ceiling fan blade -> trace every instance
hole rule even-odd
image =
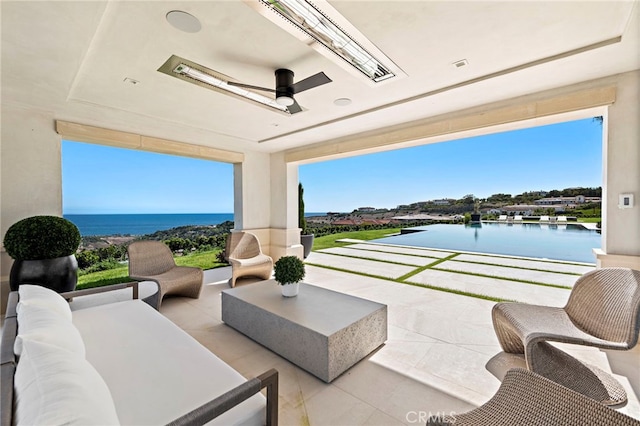
[[[328,83],[333,81],[323,73],[325,72],[320,72],[291,85],[294,93],[299,93],[306,90]]]
[[[270,92],[275,93],[275,89],[271,89],[258,86],[249,85],[241,83],[234,82],[228,81],[227,84],[231,86],[241,87],[243,88],[257,90]]]
[[[293,114],[298,113],[302,111],[302,109],[295,99],[294,98],[294,103],[286,108],[288,109],[288,110],[290,114]]]

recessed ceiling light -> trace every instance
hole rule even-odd
[[[339,98],[334,100],[334,104],[337,106],[346,106],[351,104],[352,103],[351,99],[347,98]]]
[[[201,27],[200,21],[194,16],[184,11],[175,10],[167,13],[166,18],[169,23],[174,27],[182,31],[189,33],[195,33],[200,31]]]
[[[123,82],[128,83],[132,85],[136,85],[139,84],[139,81],[135,80],[136,79],[128,78],[128,77],[123,79]]]

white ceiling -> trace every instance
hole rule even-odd
[[[271,152],[323,141],[565,85],[640,68],[640,8],[637,1],[329,1],[335,9],[401,68],[407,76],[373,86],[362,77],[355,75],[257,13],[242,0],[206,1],[11,2],[2,0],[2,102],[55,112],[58,119],[238,151],[256,150]],[[295,82],[323,70],[334,82],[297,94],[296,99],[305,111],[289,117],[238,99],[193,85],[156,71],[173,53],[251,85],[274,87],[273,70],[287,67],[295,72]],[[195,16],[202,22],[202,30],[196,34],[178,31],[164,19],[170,10],[183,10]],[[621,41],[554,60],[548,58],[621,36]],[[333,105],[334,99],[348,97],[354,102],[345,108]],[[469,66],[458,69],[451,63],[467,58]],[[140,82],[135,85],[122,81],[127,77]],[[530,63],[537,64],[509,71]]]

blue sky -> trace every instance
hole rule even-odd
[[[526,191],[560,189],[577,186],[596,187],[602,185],[602,126],[591,119],[576,121],[465,139],[300,166],[299,177],[305,188],[305,206],[307,212],[349,212],[359,207],[392,208],[402,204],[441,198],[460,198],[469,193],[482,198],[497,193],[519,194]],[[233,166],[228,164],[66,141],[63,145],[63,214],[114,213],[229,213],[233,211]]]

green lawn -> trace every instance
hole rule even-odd
[[[97,287],[132,281],[128,276],[128,265],[123,265],[113,269],[86,274],[79,276],[78,281],[77,289],[81,289]],[[217,256],[221,249],[216,249],[210,251],[202,252],[198,252],[175,258],[177,266],[193,266],[202,268],[203,270],[226,266],[226,263],[218,263]]]
[[[399,233],[401,228],[390,228],[386,229],[358,231],[338,233],[316,238],[314,238],[313,251],[334,247],[340,247],[351,243],[342,243],[336,242],[336,240],[348,238],[352,239],[371,240],[385,237],[390,234]]]
[[[577,219],[578,222],[591,223],[596,223],[601,222],[601,218],[600,217],[596,217],[588,218],[586,217],[584,218],[581,217]]]

